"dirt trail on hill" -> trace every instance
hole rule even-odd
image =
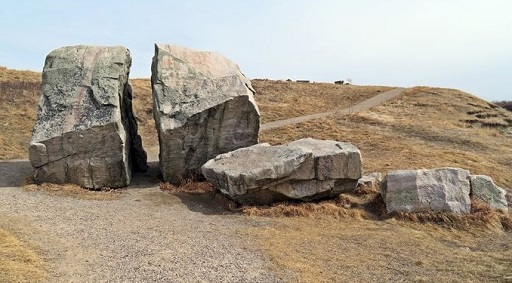
[[[401,95],[406,88],[396,88],[386,92],[384,92],[364,101],[350,107],[343,109],[320,113],[291,118],[283,120],[275,121],[261,125],[259,130],[263,131],[283,127],[289,125],[296,124],[304,122],[311,120],[333,115],[343,115],[357,112],[366,110],[370,108],[381,104],[392,99],[397,97]]]
[[[159,190],[158,148],[147,148],[150,162],[150,169],[147,173],[135,175],[129,188],[123,191],[116,200],[89,200],[51,195],[43,192],[31,192],[18,187],[33,170],[27,160],[0,161],[0,216],[2,220],[0,227],[12,231],[21,239],[39,247],[45,260],[50,282],[285,282],[280,276],[294,276],[284,271],[278,276],[269,269],[268,259],[257,253],[249,239],[244,237],[243,229],[250,227],[264,227],[272,224],[271,220],[257,219],[229,213],[209,196],[175,195]],[[397,88],[345,109],[272,122],[261,126],[262,131],[332,115],[347,114],[364,110],[399,96],[404,89]]]

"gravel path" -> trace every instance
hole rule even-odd
[[[41,247],[50,272],[50,282],[278,282],[282,281],[268,270],[268,262],[251,248],[251,242],[239,231],[245,227],[269,225],[261,220],[256,221],[240,215],[226,214],[223,209],[207,198],[178,197],[161,191],[158,187],[155,168],[144,176],[137,176],[130,188],[124,191],[119,199],[98,201],[55,196],[39,192],[31,192],[15,187],[31,170],[27,161],[0,162],[0,216],[5,216],[4,222],[22,238]]]
[[[401,95],[406,88],[395,88],[395,89],[379,94],[371,98],[359,103],[348,108],[326,112],[308,115],[282,120],[275,121],[261,125],[259,130],[263,131],[281,127],[289,125],[296,124],[304,122],[311,120],[325,117],[333,115],[343,115],[357,112],[366,110],[370,108],[381,104],[392,99]]]

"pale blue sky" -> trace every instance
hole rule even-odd
[[[405,86],[424,85],[457,88],[489,100],[512,100],[512,0],[369,0],[353,1],[331,0],[237,0],[202,1],[194,0],[170,1],[159,0],[135,1],[109,1],[20,0],[3,2],[0,12],[0,65],[18,69],[42,70],[46,54],[60,46],[82,44],[105,45],[123,45],[131,50],[133,59],[131,77],[149,77],[154,42],[176,44],[202,50],[218,51],[237,63],[249,78],[289,79],[305,79],[331,82],[335,80],[351,78],[354,84]]]

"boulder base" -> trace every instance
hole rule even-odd
[[[246,204],[267,204],[278,201],[291,200],[302,200],[306,201],[329,197],[334,197],[343,192],[353,191],[361,174],[362,162],[359,150],[353,144],[325,140],[303,139],[286,145],[274,146],[262,144],[240,149],[215,157],[202,166],[202,173],[220,191],[239,203]]]
[[[256,144],[258,140],[259,124],[259,111],[253,97],[254,91],[249,80],[242,74],[238,66],[218,53],[197,51],[177,46],[156,44],[152,67],[152,84],[154,104],[154,116],[159,136],[160,146],[160,166],[164,181],[177,183],[186,178],[201,174],[201,166],[208,160],[220,154]]]
[[[34,127],[29,149],[30,162],[35,169],[35,178],[36,182],[72,183],[91,188],[114,187],[124,187],[130,183],[132,168],[146,170],[146,155],[142,147],[140,137],[137,133],[137,124],[132,111],[131,98],[131,86],[127,83],[131,61],[129,50],[120,46],[110,47],[88,46],[72,46],[60,48],[51,52],[47,57],[43,71],[42,94],[39,104],[38,117]]]

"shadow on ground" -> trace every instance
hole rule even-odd
[[[152,161],[148,163],[148,170],[145,172],[138,172],[134,173],[130,184],[128,189],[134,188],[132,189],[143,189],[147,188],[158,187],[161,181],[161,175],[159,167],[159,161]]]
[[[197,212],[206,215],[219,215],[234,214],[230,208],[235,206],[234,203],[219,193],[215,191],[208,191],[204,192],[193,193],[185,192],[167,192],[179,198],[182,203],[187,206],[190,211]]]
[[[217,215],[230,214],[229,206],[232,205],[231,202],[219,193],[214,190],[207,190],[195,192],[186,192],[178,190],[161,190],[158,192],[152,192],[145,195],[145,198],[159,205],[173,205],[180,201],[183,204],[191,211],[201,213],[205,215]],[[149,169],[145,172],[139,172],[134,174],[130,185],[127,189],[139,189],[160,188],[160,184],[163,183],[158,161],[148,162]]]
[[[32,173],[32,168],[28,160],[9,160],[7,161],[0,161],[0,188],[11,187],[16,187],[21,186]]]

